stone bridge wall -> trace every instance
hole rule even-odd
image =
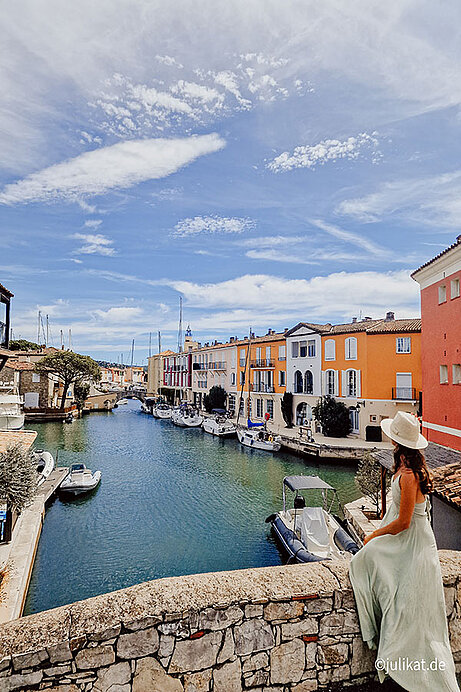
[[[224,692],[308,692],[312,690],[340,690],[373,679],[373,656],[362,643],[346,564],[335,562],[308,564],[195,575],[157,580],[10,622],[0,627],[0,691],[49,689],[61,692]],[[461,554],[442,550],[440,554],[452,647],[456,660],[461,661]]]

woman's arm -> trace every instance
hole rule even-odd
[[[400,486],[401,496],[400,509],[398,518],[383,527],[376,530],[364,539],[364,545],[374,538],[388,534],[395,535],[409,528],[415,505],[418,487],[418,482],[410,469],[406,469],[401,473],[400,480]]]

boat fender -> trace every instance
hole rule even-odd
[[[352,554],[356,554],[358,552],[359,548],[357,544],[349,535],[343,528],[338,528],[334,534],[334,541],[337,547],[341,550],[346,551]]]

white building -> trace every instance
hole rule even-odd
[[[293,393],[293,421],[296,426],[312,420],[312,408],[317,402],[322,393],[322,346],[321,335],[328,332],[331,328],[330,324],[322,325],[307,323],[300,323],[285,333],[286,341],[286,391]]]

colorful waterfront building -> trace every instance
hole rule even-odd
[[[353,434],[370,441],[381,441],[381,419],[394,416],[399,409],[419,415],[422,385],[421,366],[421,320],[417,318],[395,320],[393,312],[388,312],[385,319],[376,320],[366,317],[359,321],[331,326],[329,330],[322,333],[322,394],[332,396],[341,401],[349,408]]]
[[[231,337],[227,343],[215,342],[193,350],[191,402],[199,409],[204,409],[204,397],[213,386],[220,386],[227,392],[227,408],[230,412],[235,413],[237,394],[237,337]]]
[[[264,421],[267,413],[268,420],[280,426],[285,424],[281,413],[281,399],[286,390],[286,346],[285,333],[277,333],[270,329],[265,336],[256,337],[252,333],[251,340],[247,338],[237,343],[238,373],[238,397],[240,409],[240,422],[245,423],[247,418],[259,422]]]
[[[148,358],[147,387],[147,396],[158,396],[160,393],[160,389],[163,385],[164,381],[164,359],[169,356],[173,356],[174,352],[171,350],[165,350]]]
[[[293,421],[295,425],[304,425],[313,420],[312,408],[317,402],[322,393],[322,334],[327,333],[331,328],[331,324],[321,325],[302,322],[285,332],[286,346],[286,391],[293,394]]]
[[[423,392],[422,405],[423,433],[430,441],[461,451],[461,297],[460,293],[461,271],[461,234],[455,243],[421,266],[410,276],[419,283],[421,291],[422,338],[422,370]]]

